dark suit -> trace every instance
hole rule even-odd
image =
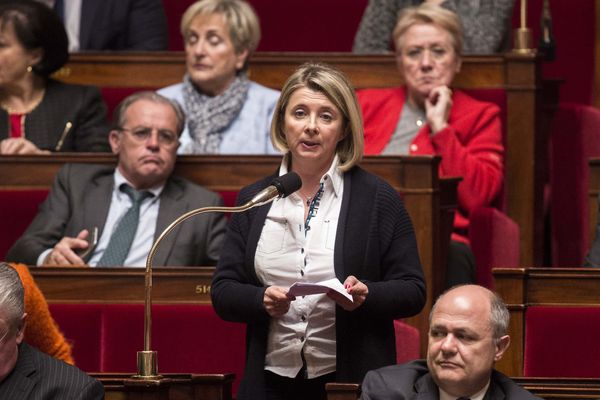
[[[161,0],[82,0],[80,35],[80,50],[167,50],[168,38],[166,17]]]
[[[97,87],[67,84],[50,79],[47,83],[44,96],[40,104],[26,116],[24,125],[25,137],[36,145],[39,149],[54,151],[57,144],[69,121],[72,125],[71,129],[67,133],[60,151],[95,152],[110,152],[108,140],[109,127],[106,118],[106,107]],[[8,114],[5,109],[0,109],[0,140],[9,137],[9,128]]]
[[[390,366],[371,371],[365,376],[362,385],[362,400],[439,400],[439,389],[428,370],[426,360],[417,360],[406,364]],[[538,398],[522,388],[509,378],[494,369],[492,372],[490,385],[483,400],[501,400],[505,399],[516,400],[534,400]]]
[[[114,183],[114,167],[84,164],[65,164],[58,173],[50,193],[37,215],[24,234],[12,247],[6,256],[6,260],[35,265],[40,254],[45,250],[51,248],[64,236],[74,237],[82,230],[98,227],[100,238],[108,215]],[[154,259],[154,266],[198,266],[215,264],[218,259],[226,224],[225,217],[219,213],[209,213],[195,217],[177,226],[162,242]],[[222,199],[216,194],[181,178],[172,176],[167,182],[160,196],[160,203],[154,239],[156,239],[165,228],[179,216],[190,210],[201,207],[222,205]],[[91,253],[84,259],[88,262]]]
[[[78,369],[59,360],[53,358],[24,343],[19,346],[19,355],[14,369],[0,384],[0,399],[7,400],[52,400],[56,399],[85,400],[104,399],[104,389],[100,382],[90,377]]]

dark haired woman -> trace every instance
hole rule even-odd
[[[62,24],[57,16],[45,4],[24,0],[17,2],[0,2],[0,154],[41,154],[56,151],[108,151],[108,128],[106,120],[106,109],[98,89],[94,87],[67,84],[51,79],[50,75],[64,65],[68,59],[68,40]]]

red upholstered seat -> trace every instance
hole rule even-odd
[[[518,225],[509,217],[505,213],[506,206],[505,193],[501,192],[492,207],[482,207],[474,209],[470,214],[469,238],[476,263],[476,282],[493,290],[494,285],[492,271],[492,267],[515,267],[519,266],[520,250],[520,230]],[[480,100],[494,103],[500,107],[500,116],[504,130],[503,135],[505,149],[506,147],[506,93],[504,89],[473,89],[465,91],[470,95]]]
[[[561,103],[552,123],[550,143],[550,196],[552,235],[552,263],[556,266],[581,266],[591,244],[588,237],[589,217],[588,198],[589,176],[589,157],[600,157],[600,111],[596,108],[579,104],[567,103]]]
[[[48,190],[0,190],[0,219],[4,228],[0,230],[0,260],[4,260],[6,254],[9,249],[14,243],[24,232],[37,213],[39,205],[44,201],[48,194]]]
[[[524,376],[563,377],[600,377],[600,347],[597,340],[600,336],[600,307],[548,307],[536,306],[527,308],[525,319],[524,370]]]
[[[114,111],[120,102],[128,96],[136,92],[147,90],[154,91],[159,88],[146,88],[124,87],[113,87],[105,86],[100,88],[102,97],[107,107],[107,116],[109,121],[112,121]]]
[[[420,335],[418,329],[405,323],[400,320],[395,320],[394,324],[396,343],[396,358],[397,364],[405,363],[420,358]]]
[[[255,9],[261,23],[262,37],[257,50],[262,51],[335,51],[346,52],[351,51],[354,36],[368,0],[303,0],[299,2],[294,2],[275,0],[247,0]],[[169,50],[183,50],[183,42],[180,32],[180,23],[181,17],[189,5],[196,0],[163,0],[168,23],[169,41]],[[331,29],[332,17],[336,19],[335,29]],[[301,33],[297,30],[289,27],[303,27]]]
[[[225,322],[216,315],[211,305],[153,305],[152,349],[158,352],[158,372],[169,373],[228,373],[232,372],[236,374],[235,389],[243,372],[245,357],[245,325]],[[73,345],[73,354],[77,366],[88,372],[136,372],[136,352],[143,349],[143,304],[50,304],[50,310],[66,337]]]

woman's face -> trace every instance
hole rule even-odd
[[[316,169],[321,170],[329,168],[336,152],[338,142],[343,139],[343,116],[341,112],[323,93],[314,91],[307,88],[300,88],[291,95],[285,110],[284,121],[284,131],[287,143],[292,156],[292,165],[307,162]]]
[[[405,81],[409,98],[413,100],[418,104],[422,104],[432,90],[437,87],[450,85],[455,75],[460,70],[461,60],[454,50],[450,34],[442,28],[432,24],[418,24],[410,27],[396,43],[398,51],[397,58],[398,68]]]
[[[19,41],[15,33],[12,23],[5,23],[0,28],[0,87],[4,87],[8,84],[17,84],[33,76],[33,72],[27,72],[27,68],[37,64],[41,59],[41,50],[26,50]]]
[[[193,19],[189,27],[185,41],[186,61],[187,69],[192,81],[205,94],[213,96],[223,93],[235,79],[236,74],[243,66],[248,54],[246,49],[237,55],[229,33],[229,29],[222,14],[200,14]]]

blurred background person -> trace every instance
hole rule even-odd
[[[453,92],[450,88],[455,75],[461,68],[462,36],[461,26],[456,14],[438,6],[425,3],[420,6],[403,9],[394,32],[398,69],[405,82],[405,87],[386,89],[366,89],[358,93],[365,124],[365,154],[381,154],[440,155],[442,159],[440,169],[440,176],[459,176],[463,178],[458,187],[458,208],[456,212],[448,262],[447,281],[448,287],[461,283],[475,282],[475,261],[468,242],[469,214],[474,207],[491,205],[499,197],[503,182],[503,156],[502,131],[499,108],[494,104],[478,101],[459,91]]]
[[[0,154],[40,154],[55,151],[109,151],[108,140],[108,125],[106,119],[106,108],[97,87],[67,84],[49,78],[51,74],[63,66],[68,60],[68,40],[60,20],[47,6],[33,1],[21,0],[17,2],[0,2]]]
[[[28,317],[24,305],[24,288],[16,271],[6,263],[0,263],[0,399],[64,399],[97,400],[104,399],[104,390],[102,384],[75,367],[41,352],[23,341],[26,323]]]
[[[260,27],[258,18],[250,5],[243,0],[203,0],[192,4],[183,15],[181,22],[181,31],[185,45],[187,73],[181,83],[159,90],[160,94],[175,99],[182,104],[187,118],[187,124],[181,138],[180,154],[202,154],[209,153],[232,154],[255,154],[276,153],[269,139],[269,128],[273,112],[279,93],[249,80],[246,74],[249,58],[256,49],[260,40]]]
[[[425,302],[425,285],[412,223],[397,192],[383,180],[363,170],[357,164],[363,155],[363,131],[361,117],[354,90],[345,76],[331,67],[315,64],[304,64],[288,79],[277,104],[271,129],[271,137],[275,146],[285,154],[277,174],[282,175],[294,170],[302,179],[302,188],[288,197],[232,217],[211,287],[212,302],[217,313],[226,320],[247,323],[247,355],[245,371],[238,394],[238,399],[325,399],[325,382],[360,382],[368,369],[394,364],[396,359],[393,320],[418,314]],[[343,282],[344,288],[353,298],[353,303],[338,295],[311,295],[294,298],[287,295],[289,286],[296,282],[316,282],[336,278]],[[271,182],[275,176],[270,176],[241,190],[237,204],[243,204]]]
[[[159,50],[167,50],[168,42],[167,22],[162,0],[38,0],[54,10],[63,22],[69,38],[69,52],[96,50],[138,50],[142,51]]]
[[[510,19],[512,15],[513,0],[369,0],[354,40],[353,52],[362,54],[377,53],[385,53],[390,51],[391,37],[399,13],[403,8],[417,5],[424,3],[439,5],[456,13],[459,17],[464,29],[464,54],[485,54],[501,52],[508,48],[510,33]]]

